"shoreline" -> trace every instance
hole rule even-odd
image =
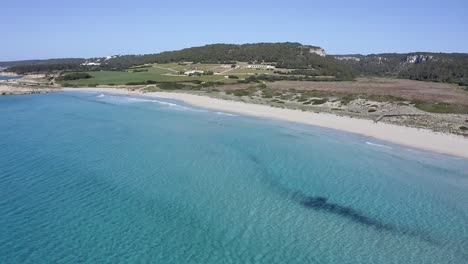
[[[7,81],[4,80],[0,81],[0,96],[15,95],[33,94],[42,93],[60,92],[63,89],[59,88],[51,88],[35,86],[19,86],[14,83],[14,80],[10,81],[6,80]]]
[[[341,116],[325,113],[306,112],[298,110],[279,108],[264,105],[252,104],[236,101],[231,101],[186,93],[170,92],[155,92],[141,93],[137,91],[130,91],[126,89],[110,88],[64,88],[63,91],[82,91],[107,93],[125,95],[133,95],[147,97],[179,100],[191,105],[202,108],[240,114],[250,116],[299,123],[344,131],[369,137],[397,144],[427,151],[456,156],[468,159],[468,139],[461,136],[436,132],[426,129],[421,129],[394,125],[380,122],[375,124],[372,120],[361,119]]]
[[[20,78],[25,76],[21,75],[11,72],[4,72],[0,71],[0,76],[4,76],[11,77],[11,76],[15,77],[19,77]]]

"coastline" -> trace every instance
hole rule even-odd
[[[23,86],[13,85],[13,80],[12,82],[6,81],[0,81],[0,96],[5,95],[14,95],[31,94],[44,93],[59,92],[63,90],[60,88],[51,88],[35,86]]]
[[[11,72],[6,72],[0,71],[0,76],[8,76],[8,77],[13,76],[24,77],[21,75],[19,75],[15,73]]]
[[[431,130],[400,126],[383,123],[375,123],[369,120],[347,117],[324,113],[305,112],[298,110],[279,108],[263,105],[252,104],[236,101],[231,101],[191,94],[174,92],[155,92],[141,93],[137,91],[130,91],[125,89],[111,88],[64,88],[63,91],[78,91],[99,92],[126,95],[132,95],[180,100],[188,104],[206,109],[222,111],[263,118],[280,120],[340,130],[374,138],[385,141],[391,142],[397,144],[427,151],[456,156],[468,159],[468,139],[460,136],[435,132]]]

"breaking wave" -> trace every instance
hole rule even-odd
[[[111,103],[123,104],[134,103],[142,103],[146,102],[151,103],[156,103],[161,105],[165,105],[171,107],[182,109],[192,110],[192,108],[176,104],[176,103],[167,102],[154,99],[146,99],[134,97],[116,96],[100,94],[95,98],[99,98],[101,99],[105,98],[105,101]]]
[[[219,115],[230,116],[239,116],[234,114],[229,113],[221,112],[214,112]]]
[[[366,142],[366,144],[373,146],[385,148],[389,149],[393,149],[392,147],[384,145],[374,143],[370,142]]]

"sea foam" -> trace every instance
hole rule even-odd
[[[373,146],[385,148],[389,149],[393,149],[392,147],[380,144],[370,142],[366,142],[366,144]]]

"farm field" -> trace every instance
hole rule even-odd
[[[236,82],[236,80],[227,78],[228,75],[234,75],[239,77],[239,79],[243,79],[251,75],[260,74],[273,74],[273,71],[269,70],[241,68],[230,68],[230,65],[216,64],[191,64],[170,63],[166,64],[155,64],[132,67],[128,69],[120,71],[92,71],[86,72],[93,77],[91,78],[63,81],[59,83],[73,86],[80,85],[122,85],[134,83],[150,81],[159,82],[222,82],[227,84]],[[210,75],[184,75],[182,72],[193,70],[203,71],[205,72],[210,71],[214,73]]]

